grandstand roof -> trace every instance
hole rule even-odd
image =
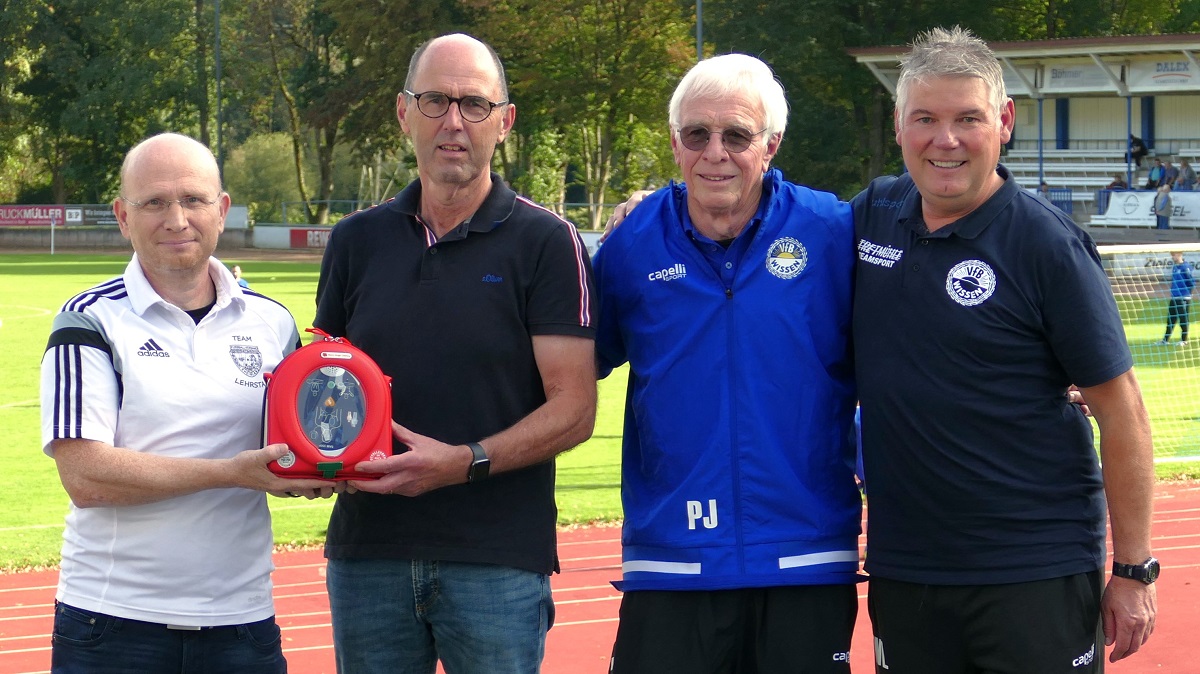
[[[1169,34],[1165,35],[1066,38],[1034,41],[990,42],[989,45],[1005,66],[1005,82],[1011,96],[1041,98],[1047,95],[1132,95],[1200,92],[1200,34]],[[847,53],[869,69],[894,97],[900,57],[910,49],[908,45],[846,49]]]

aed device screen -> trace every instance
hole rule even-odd
[[[330,458],[340,456],[357,437],[361,431],[366,409],[362,386],[354,374],[340,367],[326,366],[313,371],[303,382],[298,391],[297,409],[300,425],[306,435],[323,455]]]

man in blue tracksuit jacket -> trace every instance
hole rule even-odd
[[[673,147],[688,184],[674,184],[646,198],[601,247],[593,262],[600,305],[596,348],[601,377],[628,361],[629,375],[623,445],[622,497],[624,510],[621,619],[612,665],[612,672],[676,672],[767,671],[848,672],[849,643],[857,608],[861,503],[854,477],[855,455],[853,425],[856,397],[850,339],[854,236],[851,209],[834,196],[786,182],[780,172],[746,158],[748,127],[771,129],[769,121],[749,120],[720,135],[708,124],[689,124],[688,106],[676,127]],[[736,172],[729,161],[747,169],[745,218],[732,238],[707,236],[698,218]],[[721,107],[725,97],[715,103],[692,106],[701,120],[715,108],[714,122],[743,119]],[[756,58],[734,54],[708,60],[747,59],[769,72]],[[783,133],[779,130],[767,146],[768,160]]]
[[[849,207],[834,196],[787,183],[777,169],[766,175],[760,212],[735,245],[743,248],[730,268],[714,268],[689,237],[684,185],[676,184],[647,198],[602,247],[594,259],[601,304],[597,350],[604,375],[627,361],[630,365],[623,448],[623,590],[684,590],[856,582],[861,503],[854,481],[853,415],[856,398],[848,332],[851,302],[853,229]]]

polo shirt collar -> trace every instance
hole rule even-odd
[[[516,193],[505,182],[499,174],[491,172],[492,185],[488,195],[475,213],[445,236],[442,240],[451,240],[465,238],[468,232],[481,233],[491,231],[508,219],[515,207]],[[393,201],[391,207],[395,210],[419,221],[421,187],[419,178],[405,187]]]
[[[170,304],[155,291],[146,277],[136,253],[134,253],[123,275],[127,294],[132,308],[138,315],[142,315],[151,307],[157,304],[166,306]],[[242,290],[224,264],[211,255],[208,260],[209,274],[216,290],[216,301],[213,311],[219,310],[233,303],[244,305]]]
[[[986,201],[972,212],[954,222],[931,233],[926,230],[921,209],[921,197],[915,185],[898,212],[898,221],[920,234],[937,238],[945,238],[952,234],[967,239],[973,239],[979,236],[996,218],[1020,192],[1021,188],[1017,184],[1010,171],[1001,164],[997,164],[996,173],[1005,180],[998,190]]]

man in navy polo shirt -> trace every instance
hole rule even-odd
[[[420,178],[387,203],[347,217],[333,228],[319,277],[316,327],[348,339],[373,357],[392,381],[394,432],[402,453],[357,468],[383,474],[377,481],[351,482],[359,491],[340,495],[332,515],[326,545],[331,611],[339,672],[432,672],[439,658],[450,672],[524,673],[538,671],[553,610],[547,576],[557,569],[553,456],[590,437],[596,401],[590,265],[575,226],[517,195],[489,170],[496,145],[505,139],[515,120],[501,64],[492,48],[466,35],[447,35],[428,41],[414,53],[396,110],[402,128],[412,141]]]
[[[894,127],[909,173],[877,179],[854,200],[858,255],[853,332],[870,511],[867,561],[877,672],[891,674],[1101,672],[1104,644],[1111,645],[1113,662],[1136,652],[1154,629],[1157,564],[1150,553],[1152,450],[1149,424],[1112,294],[1092,240],[1058,209],[1022,191],[997,159],[1013,128],[1014,104],[1006,95],[1000,64],[984,42],[959,27],[922,34],[901,66]],[[1065,394],[1070,383],[1079,384],[1100,428],[1103,473],[1096,462],[1090,423]],[[1114,576],[1104,588],[1106,494],[1112,525]]]

